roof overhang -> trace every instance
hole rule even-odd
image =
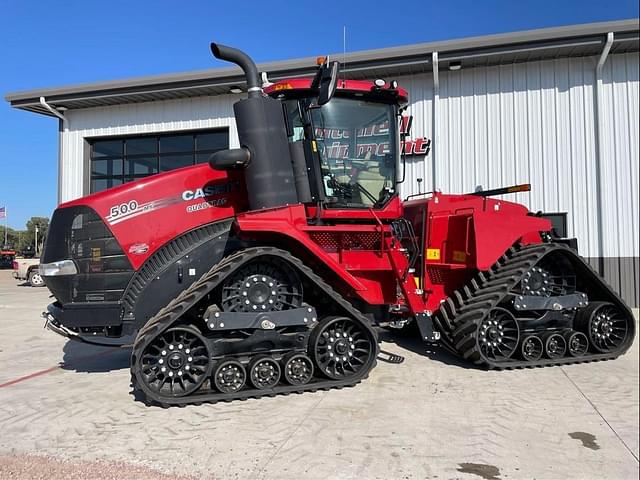
[[[463,68],[508,64],[558,58],[599,55],[605,43],[607,32],[614,32],[614,41],[610,54],[639,51],[640,37],[639,19],[626,20],[551,28],[419,44],[349,53],[345,56],[341,75],[354,80],[392,77],[431,71],[432,52],[438,52],[440,67],[447,69],[450,62],[460,62]],[[7,94],[5,98],[13,107],[46,115],[54,115],[40,104],[40,97],[45,97],[46,101],[57,108],[76,109],[200,96],[228,94],[233,86],[245,87],[243,74],[239,68],[232,67],[91,83],[54,88],[38,89]],[[266,72],[271,81],[311,75],[316,71],[316,57],[297,59],[258,64],[259,71]],[[334,56],[343,62],[343,54]]]

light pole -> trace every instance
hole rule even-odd
[[[35,255],[37,258],[38,254],[38,226],[36,223],[35,228]]]

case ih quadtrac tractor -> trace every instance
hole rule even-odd
[[[239,64],[246,76],[249,96],[234,105],[240,148],[216,152],[207,163],[170,171],[60,205],[54,214],[40,267],[46,283],[56,299],[46,314],[49,329],[80,341],[96,335],[115,337],[136,334],[131,360],[132,385],[150,401],[166,405],[225,400],[353,385],[366,377],[375,364],[378,353],[376,326],[402,327],[412,323],[425,341],[439,342],[468,361],[492,369],[553,365],[615,358],[631,347],[636,327],[631,311],[576,252],[574,240],[556,238],[549,221],[517,204],[490,197],[523,189],[514,187],[465,195],[423,194],[401,201],[398,192],[404,169],[399,129],[408,94],[394,83],[339,80],[337,63],[322,62],[314,78],[282,81],[263,88],[256,66],[244,52],[217,44],[211,45],[215,57]]]

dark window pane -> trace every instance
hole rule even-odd
[[[160,153],[181,152],[192,152],[194,147],[193,139],[193,135],[181,135],[179,136],[168,136],[160,138]]]
[[[228,148],[228,132],[219,132],[204,134],[198,134],[196,137],[196,150],[199,151],[208,150],[212,150],[216,151]]]
[[[193,165],[193,154],[184,154],[180,155],[165,155],[160,157],[160,171],[166,171],[190,165]]]
[[[93,179],[91,183],[91,192],[93,193],[102,191],[112,187],[117,186],[122,184],[122,179]]]
[[[91,164],[92,166],[91,172],[93,176],[94,175],[105,176],[122,175],[122,159],[106,159],[104,160],[92,160]]]
[[[126,156],[133,155],[138,155],[142,154],[147,155],[152,155],[157,153],[157,144],[158,142],[156,137],[146,137],[144,138],[137,138],[127,139],[125,144],[126,152]]]
[[[104,141],[97,141],[93,143],[92,153],[92,157],[94,158],[110,156],[122,156],[123,150],[123,140],[106,140]]]
[[[158,160],[156,156],[151,157],[127,158],[124,163],[124,171],[125,175],[134,175],[143,174],[150,175],[154,174],[158,172]]]
[[[151,175],[135,175],[133,176],[125,176],[124,179],[124,183],[132,182],[141,180],[142,179],[149,177]]]
[[[196,163],[207,163],[213,153],[211,152],[207,152],[209,153],[196,153],[195,158],[196,156]]]

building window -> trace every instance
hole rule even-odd
[[[229,140],[228,129],[182,133],[160,134],[154,135],[90,140],[90,152],[91,174],[90,192],[94,193],[151,175],[182,167],[206,162],[212,153],[228,148]]]

